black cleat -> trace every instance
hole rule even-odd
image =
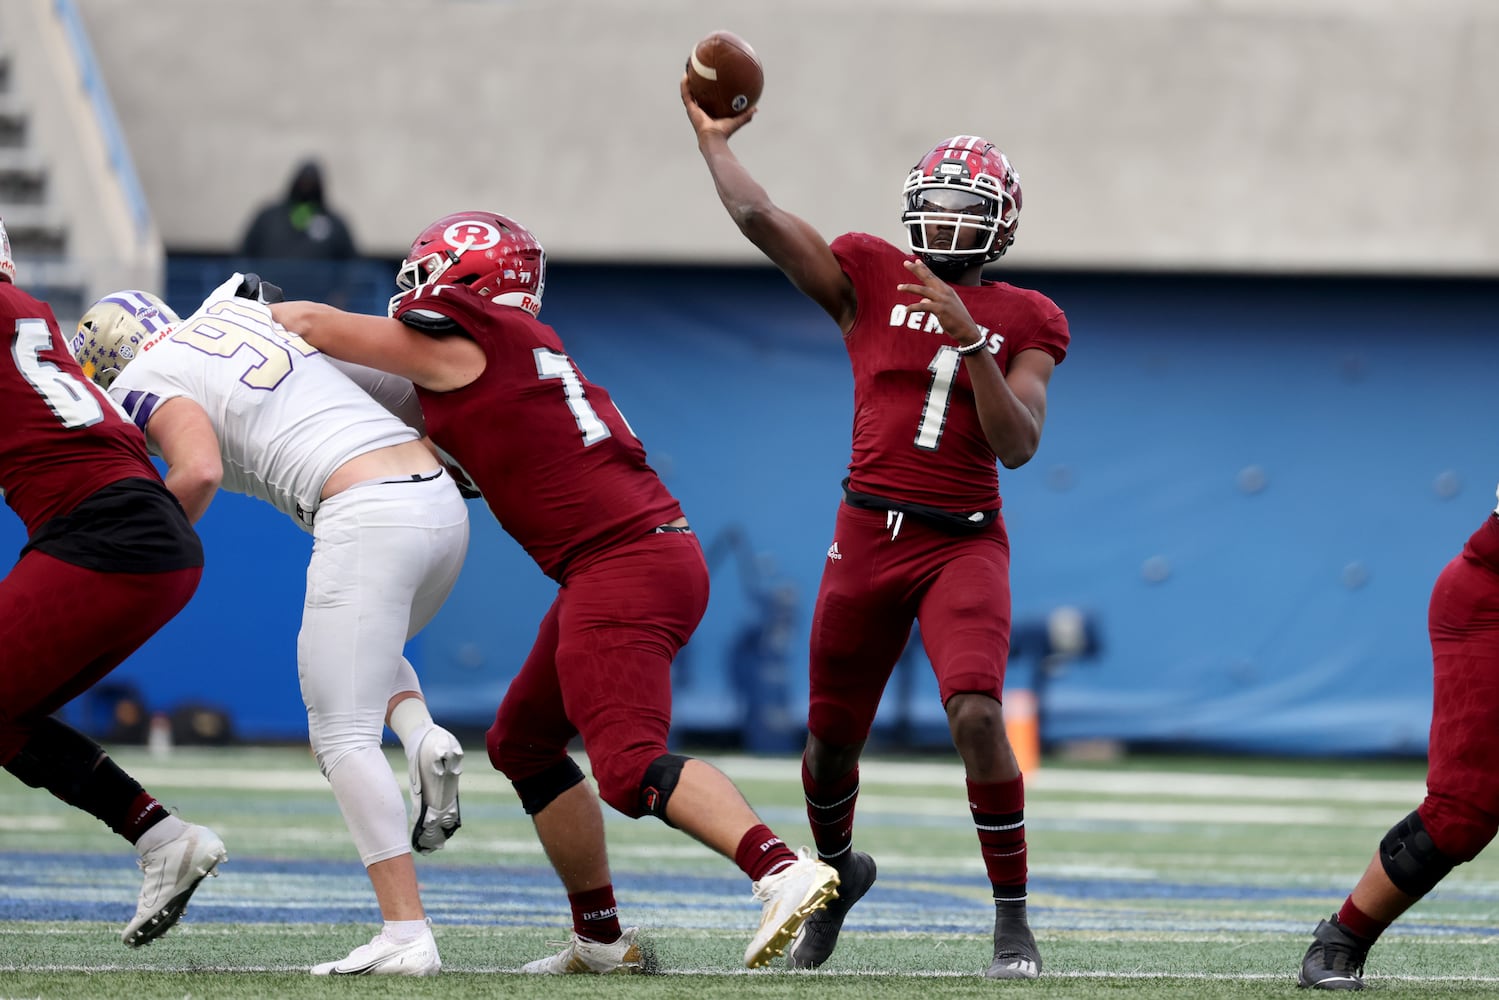
[[[1027,919],[1024,901],[1016,903],[997,904],[994,937],[994,957],[984,976],[991,979],[1037,979],[1042,967],[1042,961]]]
[[[847,913],[876,881],[877,867],[872,857],[862,852],[852,852],[847,872],[841,872],[838,897],[828,902],[826,907],[809,917],[793,939],[786,952],[787,968],[814,969],[824,963],[832,954]]]
[[[1314,939],[1303,959],[1298,979],[1298,987],[1327,990],[1360,990],[1364,988],[1362,976],[1370,945],[1337,923],[1335,919],[1320,921],[1314,931]]]

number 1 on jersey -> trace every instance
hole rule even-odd
[[[945,423],[953,385],[961,360],[956,349],[949,346],[942,346],[927,367],[933,374],[923,408],[915,444],[920,449],[932,451],[937,449]]]

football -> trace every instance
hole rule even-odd
[[[761,96],[764,80],[762,67],[752,47],[733,32],[720,30],[708,35],[695,45],[688,59],[687,66],[690,93],[699,106],[712,118],[724,118],[737,116],[755,105]]]

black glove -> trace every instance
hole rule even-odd
[[[284,293],[280,287],[267,281],[262,280],[259,275],[252,272],[243,274],[241,283],[235,290],[235,296],[245,298],[265,304],[275,303],[284,301]]]

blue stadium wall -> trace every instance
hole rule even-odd
[[[1000,473],[1012,545],[1016,621],[1035,624],[1061,606],[1082,609],[1099,628],[1099,654],[1045,672],[1044,735],[1048,742],[1104,738],[1142,745],[1290,754],[1421,754],[1426,747],[1431,680],[1424,616],[1433,579],[1495,505],[1499,283],[1482,281],[1180,277],[1018,273],[1013,280],[1045,289],[1070,315],[1075,349],[1054,377],[1042,450],[1026,468]],[[675,668],[677,740],[726,739],[766,752],[799,746],[806,699],[805,652],[810,616],[848,455],[852,381],[835,327],[773,271],[554,267],[545,311],[591,378],[609,387],[704,542],[714,577],[708,616]],[[201,523],[209,564],[195,602],[111,678],[135,687],[152,710],[194,701],[224,706],[243,739],[303,739],[306,729],[296,681],[295,644],[310,538],[264,504],[222,494]],[[472,548],[455,594],[411,650],[436,715],[458,726],[484,726],[528,649],[555,588],[474,502]],[[941,705],[917,643],[887,690],[876,737],[884,745],[946,743]],[[223,274],[222,262],[175,258],[169,265],[168,300],[184,312]],[[1028,648],[1011,663],[1011,686],[1036,684],[1040,657]],[[353,303],[379,309],[390,290],[373,282]],[[82,698],[69,712],[97,728],[100,706]],[[13,517],[0,541],[16,551],[24,539]]]

